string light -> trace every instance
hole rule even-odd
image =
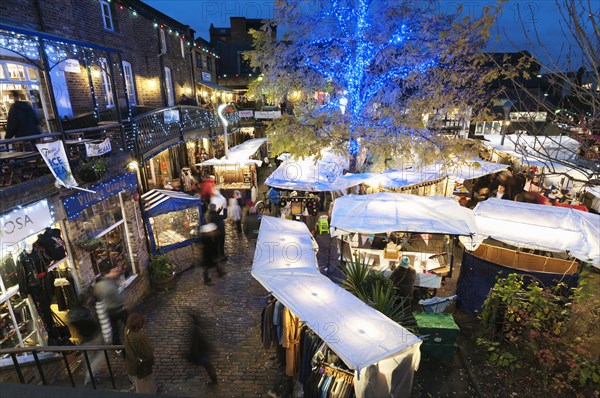
[[[81,212],[91,206],[117,194],[122,191],[137,188],[137,178],[136,173],[126,173],[122,175],[100,184],[95,184],[90,187],[91,190],[96,191],[96,194],[84,192],[79,192],[69,197],[62,200],[63,206],[64,206],[69,220],[75,220],[81,213]],[[87,199],[83,203],[79,203],[81,198]]]

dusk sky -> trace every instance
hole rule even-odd
[[[545,65],[549,61],[543,50],[533,45],[532,40],[536,40],[534,36],[527,40],[523,27],[523,23],[528,34],[534,34],[534,23],[545,46],[555,59],[559,59],[560,64],[565,65],[564,55],[568,48],[567,41],[563,32],[564,23],[559,10],[554,0],[510,0],[504,6],[504,11],[498,21],[487,50],[492,51],[506,51],[527,50],[537,56]],[[217,27],[230,27],[230,22],[229,18],[233,16],[244,16],[248,18],[269,18],[273,16],[274,2],[269,0],[145,0],[146,3],[196,30],[196,37],[209,38],[209,29],[211,22]],[[495,0],[481,0],[477,1],[467,0],[441,0],[442,7],[447,7],[448,11],[455,10],[459,4],[463,4],[463,12],[472,15],[479,15],[483,7],[495,4]],[[600,14],[600,1],[598,1],[596,15]],[[580,61],[574,61],[577,68]]]

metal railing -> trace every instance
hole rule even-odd
[[[199,132],[209,135],[222,132],[222,127],[220,119],[214,111],[194,106],[179,106],[151,111],[133,118],[133,134],[136,140],[136,147],[138,155],[142,156],[162,147],[179,142],[183,142],[191,135]],[[230,127],[239,127],[239,117],[237,112],[225,115]]]
[[[108,138],[113,151],[122,150],[126,148],[125,138],[122,133],[122,125],[118,123],[107,123],[100,126],[66,131],[62,133],[50,133],[0,140],[0,187],[6,187],[47,175],[50,171],[42,158],[35,145],[36,143],[51,142],[58,140],[63,141],[72,170],[77,166],[80,161],[86,157],[86,150],[85,143],[100,142]]]
[[[95,346],[92,345],[88,346],[48,346],[22,347],[7,349],[0,349],[0,357],[10,356],[12,360],[12,366],[21,384],[28,384],[26,377],[26,371],[28,378],[37,381],[29,363],[20,363],[19,358],[24,354],[31,354],[39,379],[43,385],[56,384],[61,381],[61,376],[67,375],[73,389],[77,387],[75,380],[74,371],[77,371],[77,365],[73,366],[74,358],[80,354],[83,354],[85,365],[85,369],[90,377],[91,385],[96,390],[97,386],[90,358],[90,353],[101,351],[104,353],[105,364],[109,374],[112,387],[115,391],[117,388],[113,368],[109,355],[109,351],[124,350],[124,345],[103,345]],[[55,354],[56,358],[62,357],[62,367],[57,364],[61,361],[43,361],[39,358],[41,353],[46,353]],[[49,377],[50,373],[54,376]]]

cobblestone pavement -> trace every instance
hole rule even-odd
[[[146,330],[156,350],[155,374],[159,385],[159,394],[201,397],[264,397],[277,378],[279,373],[269,368],[275,363],[269,358],[275,354],[262,348],[260,337],[260,315],[268,294],[250,274],[251,260],[247,250],[248,244],[244,235],[227,225],[226,253],[228,257],[225,267],[227,274],[222,279],[211,274],[214,286],[204,286],[202,278],[202,268],[195,267],[178,275],[176,288],[170,291],[153,293],[135,310],[147,316]],[[210,359],[217,370],[219,386],[213,388],[206,385],[209,379],[204,368],[191,364],[186,360],[190,339],[190,312],[199,315],[207,337],[214,347],[214,353]]]

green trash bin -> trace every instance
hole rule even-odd
[[[424,357],[435,360],[447,362],[452,361],[456,347],[456,338],[460,330],[453,318],[452,314],[436,313],[416,313],[414,314],[419,331],[419,335],[423,337],[423,342],[421,346],[421,351]]]

